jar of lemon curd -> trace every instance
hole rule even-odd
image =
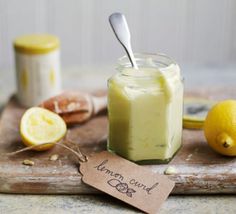
[[[108,82],[108,103],[109,125],[108,150],[132,161],[143,163],[151,163],[156,162],[158,163],[169,162],[176,153],[180,147],[182,142],[182,124],[183,102],[183,83],[178,64],[165,55],[159,54],[136,54],[135,56],[139,69],[137,70],[131,67],[131,64],[126,56],[118,60],[117,72]]]
[[[14,42],[17,84],[17,97],[21,105],[28,107],[34,106],[39,104],[44,100],[59,93],[61,89],[60,63],[59,58],[59,40],[56,36],[45,34],[36,34],[32,35],[27,35],[16,38]]]

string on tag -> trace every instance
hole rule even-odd
[[[68,150],[69,151],[73,154],[78,158],[79,162],[86,162],[88,161],[88,157],[82,153],[77,143],[76,146],[76,150],[69,147],[62,143],[62,142],[71,143],[75,145],[75,143],[73,141],[69,140],[67,136],[69,134],[67,133],[65,137],[61,140],[55,143],[53,143],[54,144]],[[5,155],[11,156],[27,151],[34,149],[38,147],[44,146],[45,145],[52,144],[52,143],[48,142],[47,143],[43,143],[38,145],[29,146],[22,149],[18,150],[14,152],[8,153]]]

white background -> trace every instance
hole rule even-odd
[[[132,35],[133,49],[137,52],[163,52],[173,57],[182,65],[191,64],[212,65],[216,66],[234,63],[236,56],[236,0],[0,0],[0,72],[7,70],[13,70],[14,66],[12,44],[13,39],[22,34],[46,32],[58,35],[61,39],[62,59],[62,63],[63,67],[72,67],[114,64],[117,58],[124,53],[111,31],[108,21],[108,17],[112,12],[119,11],[125,14],[129,23]]]

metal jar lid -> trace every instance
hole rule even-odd
[[[205,99],[197,98],[193,98],[189,97],[184,99],[184,110],[183,123],[183,127],[189,129],[202,129],[204,125],[204,122],[208,112],[216,102]]]

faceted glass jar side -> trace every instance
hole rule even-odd
[[[108,80],[108,105],[109,127],[108,150],[134,162],[147,163],[152,163],[154,162],[161,163],[170,161],[181,145],[182,141],[182,125],[183,103],[183,85],[179,67],[175,62],[165,55],[157,54],[136,54],[135,56],[140,70],[134,70],[130,65],[126,57],[121,58],[118,63],[118,73]]]

